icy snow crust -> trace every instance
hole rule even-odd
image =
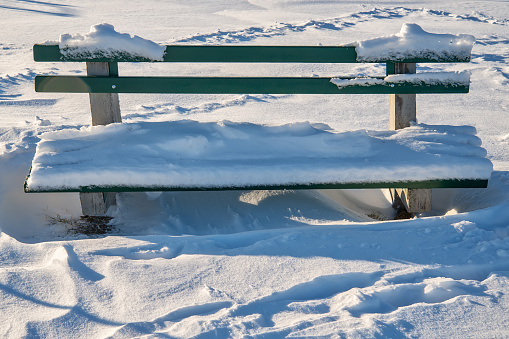
[[[448,86],[468,86],[470,82],[470,73],[466,70],[461,72],[427,72],[415,74],[400,74],[390,75],[383,78],[359,77],[352,79],[332,78],[331,82],[335,84],[339,87],[358,86],[364,86],[390,84],[407,82],[405,83],[435,85],[442,84]]]
[[[414,181],[441,179],[489,179],[492,169],[492,163],[484,158],[486,154],[472,127],[437,126],[417,125],[400,131],[358,131],[338,133],[306,122],[275,126],[227,122],[207,123],[185,120],[185,121],[120,124],[84,128],[79,131],[60,131],[43,134],[34,159],[28,185],[29,190],[76,189],[81,186],[164,187],[232,187],[330,183],[356,183]]]
[[[90,32],[84,35],[78,34],[60,34],[59,45],[62,54],[68,58],[99,57],[112,58],[120,56],[128,56],[145,58],[156,61],[162,61],[166,47],[145,39],[138,36],[125,33],[120,33],[116,31],[113,25],[104,23],[91,26]]]
[[[389,60],[394,60],[417,59],[422,58],[436,60],[469,60],[472,48],[475,41],[475,36],[464,34],[453,35],[449,34],[435,34],[426,32],[418,24],[404,23],[399,33],[393,35],[355,42],[349,45],[355,46],[357,54],[357,60],[363,62],[375,62]]]

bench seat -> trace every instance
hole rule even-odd
[[[188,190],[355,188],[396,188],[486,187],[492,168],[473,126],[434,126],[420,124],[396,131],[363,131],[335,132],[323,124],[298,123],[275,126],[228,122],[202,122],[183,120],[182,121],[114,124],[103,126],[84,127],[79,130],[63,130],[43,134],[37,148],[30,174],[25,183],[25,192],[106,192]]]

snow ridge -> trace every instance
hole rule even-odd
[[[250,27],[245,29],[228,31],[219,30],[213,33],[205,34],[198,34],[185,38],[177,39],[169,43],[193,43],[191,42],[216,44],[223,43],[238,43],[250,41],[259,38],[268,38],[306,31],[307,29],[326,30],[341,30],[348,29],[360,23],[369,21],[375,18],[378,20],[393,19],[404,17],[414,14],[421,15],[425,17],[432,17],[448,18],[456,20],[477,22],[487,24],[505,25],[509,24],[509,19],[500,19],[487,16],[477,12],[470,14],[457,14],[450,12],[439,10],[435,10],[424,8],[414,8],[396,7],[390,8],[376,7],[371,10],[361,11],[346,15],[334,18],[318,20],[311,20],[300,23],[280,23],[267,27]]]

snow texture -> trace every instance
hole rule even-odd
[[[76,58],[93,56],[111,58],[123,56],[141,57],[156,61],[162,61],[166,47],[135,35],[133,36],[127,33],[120,33],[116,31],[113,25],[105,23],[92,26],[89,33],[83,35],[79,34],[60,34],[59,45],[62,54],[68,58]]]
[[[453,35],[449,34],[439,34],[429,33],[423,30],[419,25],[411,23],[403,24],[399,33],[393,35],[355,42],[349,45],[355,46],[357,54],[357,60],[363,62],[374,62],[388,60],[394,60],[417,59],[421,58],[439,60],[451,60],[455,59],[464,60],[469,60],[472,48],[475,41],[475,36],[464,34]]]
[[[355,78],[333,78],[332,77],[331,82],[338,86],[340,88],[351,86],[363,86],[382,85],[385,83],[385,79],[369,77],[357,77]]]
[[[416,125],[399,131],[356,131],[339,133],[315,127],[309,123],[297,123],[280,126],[265,126],[224,121],[219,123],[201,123],[193,121],[178,121],[174,122],[121,124],[83,128],[79,131],[61,131],[42,134],[32,165],[32,172],[27,184],[28,190],[76,189],[82,186],[110,186],[155,188],[172,187],[225,187],[270,186],[301,184],[419,181],[442,179],[490,179],[492,168],[491,162],[485,158],[486,151],[480,147],[481,141],[475,135],[475,128],[468,127]]]
[[[397,74],[388,76],[383,80],[389,83],[402,83],[400,82],[417,83],[415,84],[423,83],[433,85],[441,84],[449,86],[468,86],[470,83],[470,73],[467,71],[463,71],[459,72],[428,72],[413,74]]]
[[[63,1],[1,1],[0,43],[0,283],[0,338],[323,338],[509,338],[509,7],[506,0],[404,1],[325,1],[271,0],[172,1],[69,0]],[[25,194],[22,186],[43,133],[89,134],[86,142],[94,147],[92,131],[105,131],[90,128],[89,95],[34,92],[35,74],[85,74],[84,63],[33,62],[32,44],[102,22],[111,22],[119,29],[168,44],[320,45],[331,46],[358,40],[362,41],[398,31],[403,23],[416,22],[430,32],[455,34],[464,33],[477,36],[470,63],[417,64],[417,73],[471,71],[471,85],[469,94],[417,95],[417,114],[420,124],[408,129],[409,140],[400,132],[387,135],[389,95],[119,95],[124,126],[107,129],[110,133],[134,136],[122,130],[130,126],[144,130],[143,123],[166,123],[187,119],[189,127],[201,126],[207,139],[215,127],[219,136],[248,122],[266,138],[270,131],[291,131],[289,123],[308,133],[316,147],[321,135],[333,142],[335,137],[321,131],[357,131],[358,139],[402,143],[405,148],[455,145],[449,151],[478,154],[480,139],[494,168],[487,189],[433,189],[432,211],[407,220],[395,220],[389,190],[295,190],[196,192],[133,192],[116,194],[117,205],[107,213],[113,218],[105,235],[87,235],[77,227],[82,212],[78,193]],[[377,63],[285,65],[121,63],[120,75],[225,76],[376,76],[385,77],[385,66]],[[189,145],[211,147],[212,142],[197,135],[187,141]],[[423,143],[426,135],[441,134],[440,143]],[[331,147],[317,148],[327,156]],[[230,120],[222,126],[210,123]],[[355,147],[366,150],[364,141]],[[66,146],[72,155],[73,143]],[[182,148],[188,157],[191,149]]]

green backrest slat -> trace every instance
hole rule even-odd
[[[339,88],[334,84],[330,82],[330,78],[276,77],[277,78],[257,77],[240,78],[230,77],[117,77],[53,76],[35,76],[35,88],[37,92],[88,93],[172,93],[207,94],[403,94],[436,93],[468,93],[469,85],[453,85],[434,84],[430,85],[407,83],[386,83],[367,86],[351,86]]]
[[[34,45],[33,47],[34,61],[41,61],[45,62],[58,61],[63,61],[62,58],[63,57],[61,53],[58,45]]]
[[[167,46],[164,61],[169,62],[237,62],[254,63],[258,62],[277,63],[355,63],[357,56],[354,47],[320,46]]]
[[[164,62],[228,62],[251,63],[261,62],[272,63],[358,63],[355,47],[345,46],[249,46],[227,45],[218,46],[212,45],[167,45],[164,57]],[[90,55],[82,55],[78,57],[68,57],[60,52],[59,45],[33,45],[34,61],[56,62],[56,61],[79,62],[91,61],[100,62],[150,62],[151,60],[145,58],[126,55],[117,55],[113,57],[105,57],[98,54]],[[377,63],[394,62],[422,63],[431,62],[470,62],[470,57],[463,59],[431,56],[430,58],[395,59],[389,60],[378,60]]]
[[[236,62],[253,63],[257,62],[280,63],[355,63],[357,55],[354,47],[323,46],[216,46],[212,45],[198,46],[190,45],[188,46],[168,45],[164,57],[164,62]],[[102,57],[98,55],[82,55],[78,58],[68,57],[61,53],[58,45],[34,45],[34,61],[57,61],[80,62],[86,61],[109,62],[148,62],[153,61],[148,59],[123,55],[118,55],[114,57]]]

